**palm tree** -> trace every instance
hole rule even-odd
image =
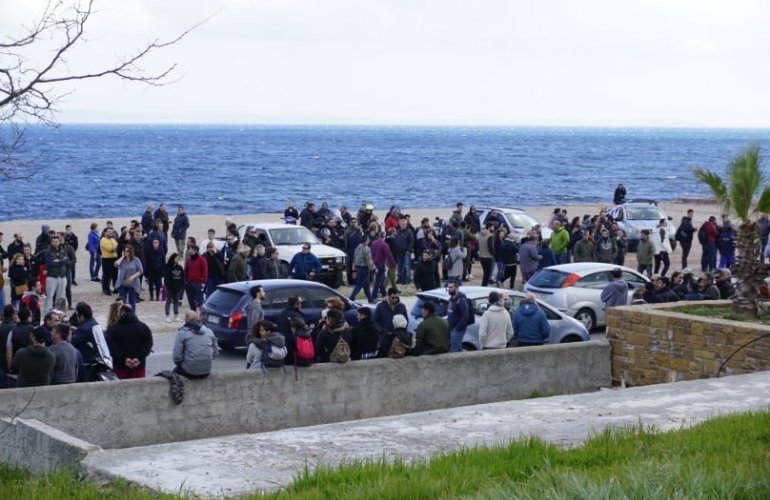
[[[740,221],[736,246],[736,260],[733,272],[737,282],[732,305],[733,313],[742,318],[759,317],[761,310],[759,302],[759,290],[767,273],[760,259],[761,246],[759,242],[758,225],[755,219],[756,214],[770,212],[770,186],[764,186],[765,180],[761,166],[761,159],[758,146],[751,146],[731,159],[728,165],[726,181],[713,171],[700,168],[692,168],[692,173],[699,181],[708,186],[717,200],[723,207],[726,213],[733,213]],[[762,193],[755,199],[760,189]]]

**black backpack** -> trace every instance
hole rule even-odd
[[[705,224],[699,228],[697,236],[698,240],[701,245],[706,245],[708,242],[706,229]]]
[[[496,255],[495,248],[495,246],[494,235],[492,235],[487,238],[487,242],[486,242],[489,253],[494,256]]]
[[[468,320],[467,325],[469,326],[475,324],[475,314],[471,301],[466,298],[468,297],[463,297],[463,300],[465,300],[467,304],[469,313],[468,316]]]

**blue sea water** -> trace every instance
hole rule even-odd
[[[287,201],[327,200],[333,207],[345,202],[353,210],[364,200],[383,210],[392,204],[417,208],[450,206],[457,202],[509,206],[557,205],[572,203],[609,202],[617,182],[625,183],[630,197],[648,197],[663,200],[707,196],[708,192],[695,182],[688,168],[700,165],[723,173],[730,157],[752,143],[770,151],[770,130],[714,129],[555,128],[481,127],[394,127],[144,125],[64,125],[58,128],[29,127],[25,155],[43,168],[30,181],[0,181],[0,220],[109,217],[141,214],[146,203],[184,204],[190,214],[233,214],[283,210]]]

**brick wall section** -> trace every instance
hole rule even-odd
[[[764,334],[770,333],[770,326],[712,318],[701,317],[677,312],[681,308],[691,306],[704,306],[704,302],[680,302],[667,304],[630,306],[611,308],[608,312],[607,336],[611,347],[611,369],[613,384],[633,386],[715,377],[721,364],[740,346]],[[722,375],[749,373],[770,369],[770,336],[745,348],[733,356],[722,371]],[[716,301],[709,303],[716,307],[729,307],[730,301]]]

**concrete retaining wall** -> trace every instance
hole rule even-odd
[[[722,363],[735,352],[722,371],[722,375],[751,373],[770,369],[770,338],[762,339],[737,352],[739,347],[762,335],[770,333],[770,326],[755,323],[734,321],[682,313],[677,311],[686,307],[712,307],[729,308],[730,301],[707,302],[682,302],[609,308],[607,333],[612,349],[612,376],[614,384],[643,385],[715,377]]]
[[[324,364],[299,369],[299,380],[295,381],[293,367],[268,373],[241,371],[215,373],[205,380],[185,381],[185,400],[180,406],[170,400],[168,380],[155,377],[142,380],[3,390],[0,417],[14,416],[28,405],[18,416],[27,419],[36,419],[102,448],[121,448],[242,433],[252,433],[301,426],[524,398],[534,394],[562,394],[592,391],[610,384],[610,348],[606,342],[592,341],[582,343],[413,358],[373,360],[342,365]]]

